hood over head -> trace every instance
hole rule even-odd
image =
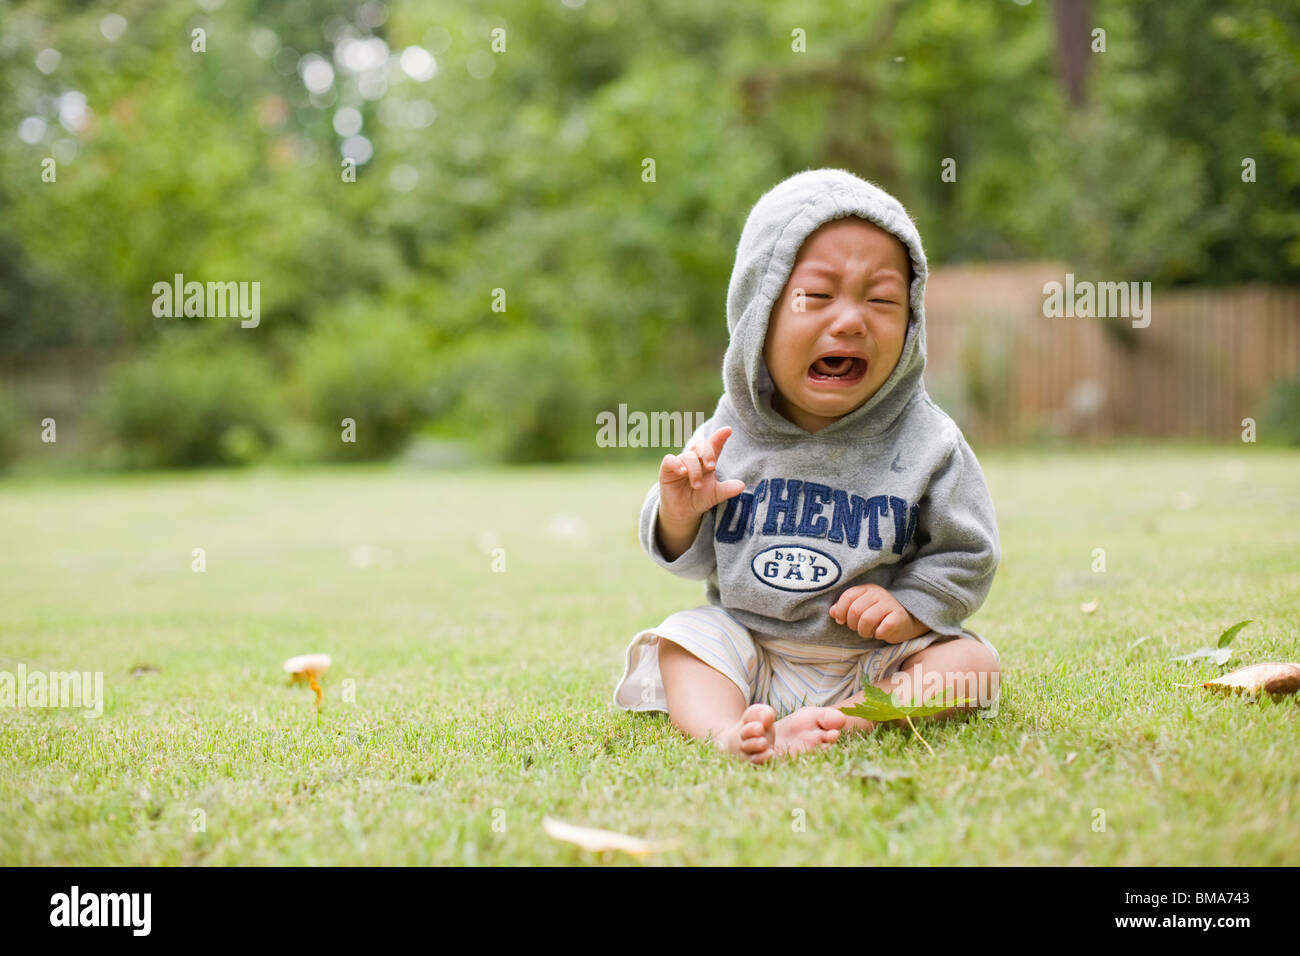
[[[725,395],[745,428],[756,436],[808,437],[810,433],[777,413],[770,402],[775,388],[762,354],[772,308],[785,287],[802,244],[810,234],[827,221],[857,215],[895,236],[907,248],[914,273],[910,288],[908,328],[898,364],[876,393],[860,406],[815,434],[819,438],[865,437],[885,432],[922,385],[925,357],[924,294],[927,277],[927,265],[919,233],[900,202],[878,187],[842,169],[827,168],[803,171],[780,182],[756,201],[743,228],[728,289],[727,318],[730,340],[722,365]]]

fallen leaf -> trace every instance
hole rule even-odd
[[[1263,692],[1273,694],[1290,694],[1300,691],[1300,665],[1292,663],[1269,662],[1242,668],[1200,685],[1206,688],[1228,692],[1245,692],[1253,696]]]
[[[588,851],[601,852],[619,850],[639,858],[668,849],[668,844],[657,844],[638,838],[608,830],[575,826],[547,816],[543,818],[543,827],[549,835],[556,839],[572,843]]]
[[[1230,460],[1224,463],[1224,472],[1228,479],[1235,482],[1243,480],[1247,474],[1246,466],[1241,461],[1235,460]]]
[[[1080,610],[1082,613],[1089,614],[1093,613],[1099,608],[1099,601],[1094,600],[1092,601],[1086,602],[1080,605]]]
[[[555,514],[548,524],[547,531],[548,536],[556,540],[582,543],[586,541],[589,535],[587,523],[580,515],[568,514]]]
[[[350,562],[353,567],[365,569],[376,564],[379,556],[379,551],[374,545],[362,544],[353,548],[350,553]]]
[[[904,718],[908,716],[931,716],[955,706],[971,702],[969,698],[948,702],[941,702],[911,706],[899,705],[891,695],[872,685],[863,687],[864,699],[853,706],[838,708],[844,713],[876,722],[880,722]]]
[[[1232,651],[1228,646],[1244,626],[1250,624],[1253,620],[1243,620],[1224,630],[1220,635],[1215,647],[1201,647],[1187,654],[1170,658],[1170,660],[1183,661],[1205,658],[1211,659],[1220,666],[1225,665],[1232,655]]]
[[[954,707],[974,702],[972,698],[967,698],[945,702],[933,703],[910,706],[904,706],[897,704],[891,695],[868,683],[863,689],[864,699],[853,706],[837,708],[843,713],[877,723],[900,719],[905,719],[913,733],[933,756],[934,751],[913,724],[911,718],[929,716],[942,712]]]
[[[1225,647],[1212,648],[1204,647],[1184,655],[1172,657],[1169,660],[1178,661],[1186,661],[1204,658],[1212,659],[1218,665],[1226,664],[1232,655],[1232,649]]]

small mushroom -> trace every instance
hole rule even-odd
[[[330,666],[331,660],[329,654],[310,654],[296,656],[285,661],[282,668],[291,675],[290,684],[307,682],[316,694],[315,707],[317,711],[324,696],[317,679],[322,676]]]

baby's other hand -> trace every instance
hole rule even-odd
[[[835,621],[852,629],[865,639],[877,639],[895,645],[924,633],[930,629],[916,619],[884,588],[873,584],[853,586],[844,591],[828,611]]]
[[[681,456],[670,454],[665,456],[661,464],[659,475],[660,495],[660,514],[670,520],[685,522],[693,521],[718,504],[744,491],[744,482],[738,479],[718,481],[716,470],[718,456],[732,432],[731,427],[723,427],[710,436],[691,443]]]

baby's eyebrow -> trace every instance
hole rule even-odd
[[[799,265],[795,271],[801,274],[813,274],[835,276],[841,275],[839,270],[825,263],[813,262],[806,262]],[[883,268],[873,273],[873,278],[884,279],[896,279],[901,283],[906,284],[906,278],[897,270],[889,268]]]

